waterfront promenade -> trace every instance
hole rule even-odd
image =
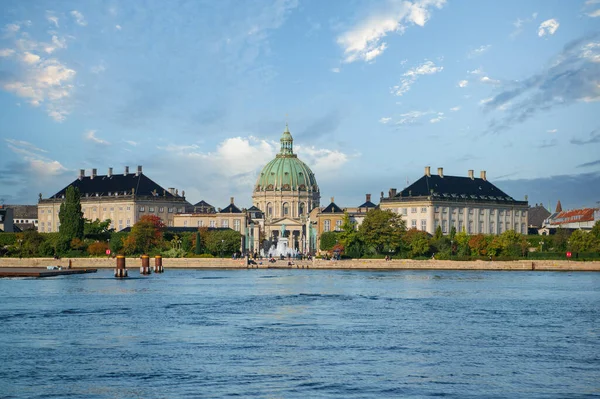
[[[284,268],[342,269],[439,270],[514,270],[557,271],[600,271],[600,262],[583,262],[560,260],[478,261],[422,260],[401,259],[388,261],[381,259],[355,259],[338,261],[315,259],[311,261],[301,261],[293,260],[290,267],[287,260],[278,260],[274,263],[270,263],[266,260],[257,261],[257,265],[247,265],[245,259],[215,258],[163,258],[163,266],[167,269],[207,269]],[[112,258],[62,258],[57,260],[52,258],[0,258],[0,267],[6,268],[13,267],[38,267],[57,266],[68,267],[70,260],[72,268],[115,268],[116,260]],[[139,269],[141,262],[141,258],[126,258],[126,265],[128,269]],[[150,259],[150,265],[154,265],[154,261]]]

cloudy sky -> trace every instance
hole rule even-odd
[[[467,169],[486,170],[488,178],[515,198],[554,205],[559,198],[564,207],[594,206],[600,197],[600,0],[549,1],[373,0],[136,1],[3,1],[0,6],[0,196],[7,204],[35,204],[39,193],[49,197],[76,178],[79,169],[98,169],[99,174],[143,164],[145,174],[164,187],[177,187],[193,203],[203,199],[220,208],[234,195],[239,206],[251,206],[251,190],[261,167],[275,155],[287,119],[297,155],[315,171],[325,205],[333,195],[340,206],[355,206],[363,202],[365,192],[375,197],[392,187],[400,189],[422,176],[424,166],[443,167],[446,175],[467,175]]]

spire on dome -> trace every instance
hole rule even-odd
[[[286,126],[285,130],[282,135],[281,140],[280,138],[281,146],[280,155],[287,156],[292,156],[293,154],[293,139],[289,130],[289,128],[287,123],[286,121]]]

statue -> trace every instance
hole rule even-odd
[[[284,225],[283,223],[281,226],[281,237],[285,237],[286,227],[285,223]]]

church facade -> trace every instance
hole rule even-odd
[[[252,201],[254,206],[262,211],[264,215],[263,228],[264,239],[271,243],[276,242],[282,235],[287,238],[289,247],[305,254],[315,247],[310,244],[315,242],[314,231],[310,224],[309,213],[320,206],[320,191],[314,174],[307,164],[301,161],[293,151],[293,138],[286,123],[286,128],[280,140],[281,145],[280,150],[276,157],[264,166],[258,176],[253,190]]]

